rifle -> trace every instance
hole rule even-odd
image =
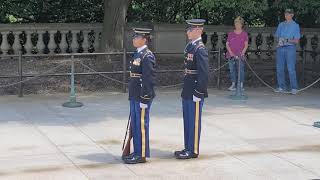
[[[125,136],[123,142],[122,149],[123,153],[122,151],[122,157],[127,156],[130,154],[130,150],[131,144],[132,134],[131,119],[131,114],[130,112],[128,119],[126,130]],[[129,130],[129,134],[128,132]]]

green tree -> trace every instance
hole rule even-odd
[[[283,10],[287,8],[291,8],[295,10],[296,18],[297,21],[304,27],[320,27],[320,1],[318,0],[279,0],[275,2],[273,6],[278,9],[283,14]],[[280,17],[283,19],[283,16]]]
[[[124,29],[126,22],[126,20],[127,10],[131,0],[104,0],[104,11],[103,30],[102,37],[100,45],[101,45],[100,50],[103,51],[111,51],[118,50],[123,48],[123,37]]]
[[[101,50],[105,51],[121,49],[122,47],[123,28],[126,23],[126,18],[130,22],[174,23],[183,23],[186,19],[193,18],[203,18],[208,20],[208,24],[219,25],[233,25],[233,19],[237,16],[243,16],[249,26],[276,26],[279,22],[283,20],[283,11],[287,8],[293,8],[296,12],[296,19],[302,27],[320,27],[320,0],[179,0],[181,1],[173,0],[27,0],[0,0],[0,23],[76,23],[86,23],[103,22],[103,29],[101,45]]]
[[[9,19],[10,15],[18,19],[17,23],[50,23],[59,22],[63,23],[74,22],[102,22],[103,18],[103,0],[0,0],[0,7],[1,8],[0,15],[0,23],[10,23]]]
[[[304,27],[320,27],[320,0],[179,0],[132,0],[128,7],[128,12],[127,16],[128,22],[137,22],[182,23],[185,19],[194,18],[204,18],[208,20],[208,24],[221,25],[231,25],[233,20],[236,16],[241,15],[246,19],[248,24],[252,26],[276,26],[283,18],[283,11],[287,8],[293,8],[296,12],[296,20]],[[42,23],[58,22],[67,23],[72,22],[77,23],[82,22],[86,23],[99,22],[103,22],[104,12],[104,0],[13,0],[0,0],[0,23],[35,23],[44,22]]]

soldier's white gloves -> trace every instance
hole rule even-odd
[[[140,103],[140,108],[144,109],[148,108],[148,105],[143,103]]]
[[[193,95],[193,101],[196,102],[200,102],[201,100],[201,98],[199,98]]]

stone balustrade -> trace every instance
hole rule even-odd
[[[18,54],[20,50],[25,54],[47,54],[70,53],[75,52],[79,53],[88,52],[95,52],[99,47],[99,40],[101,36],[101,30],[102,28],[100,24],[25,24],[19,25],[9,24],[2,24],[0,27],[0,52],[3,54]]]
[[[0,24],[0,54],[18,54],[20,50],[25,54],[47,54],[70,53],[96,52],[99,48],[102,30],[102,24],[69,24]],[[183,50],[186,42],[185,27],[184,25],[174,24],[156,24],[151,26],[154,30],[154,37],[151,46],[152,49],[157,52],[179,52]],[[275,49],[276,43],[276,39],[272,36],[276,28],[248,28],[250,40],[250,50],[270,50]],[[208,48],[214,50],[221,48],[225,50],[225,43],[227,34],[233,27],[221,26],[206,26],[205,30]],[[319,29],[302,29],[303,36],[297,49],[319,50],[319,41],[318,37],[320,33]],[[134,25],[129,25],[127,31],[127,42],[126,42],[128,50],[133,50],[130,40],[132,33],[130,30]]]

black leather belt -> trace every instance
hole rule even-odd
[[[198,74],[197,71],[198,70],[195,70],[185,69],[185,74],[189,74],[193,75]]]
[[[142,76],[142,74],[135,73],[131,73],[130,71],[130,77],[133,78],[141,78]]]

